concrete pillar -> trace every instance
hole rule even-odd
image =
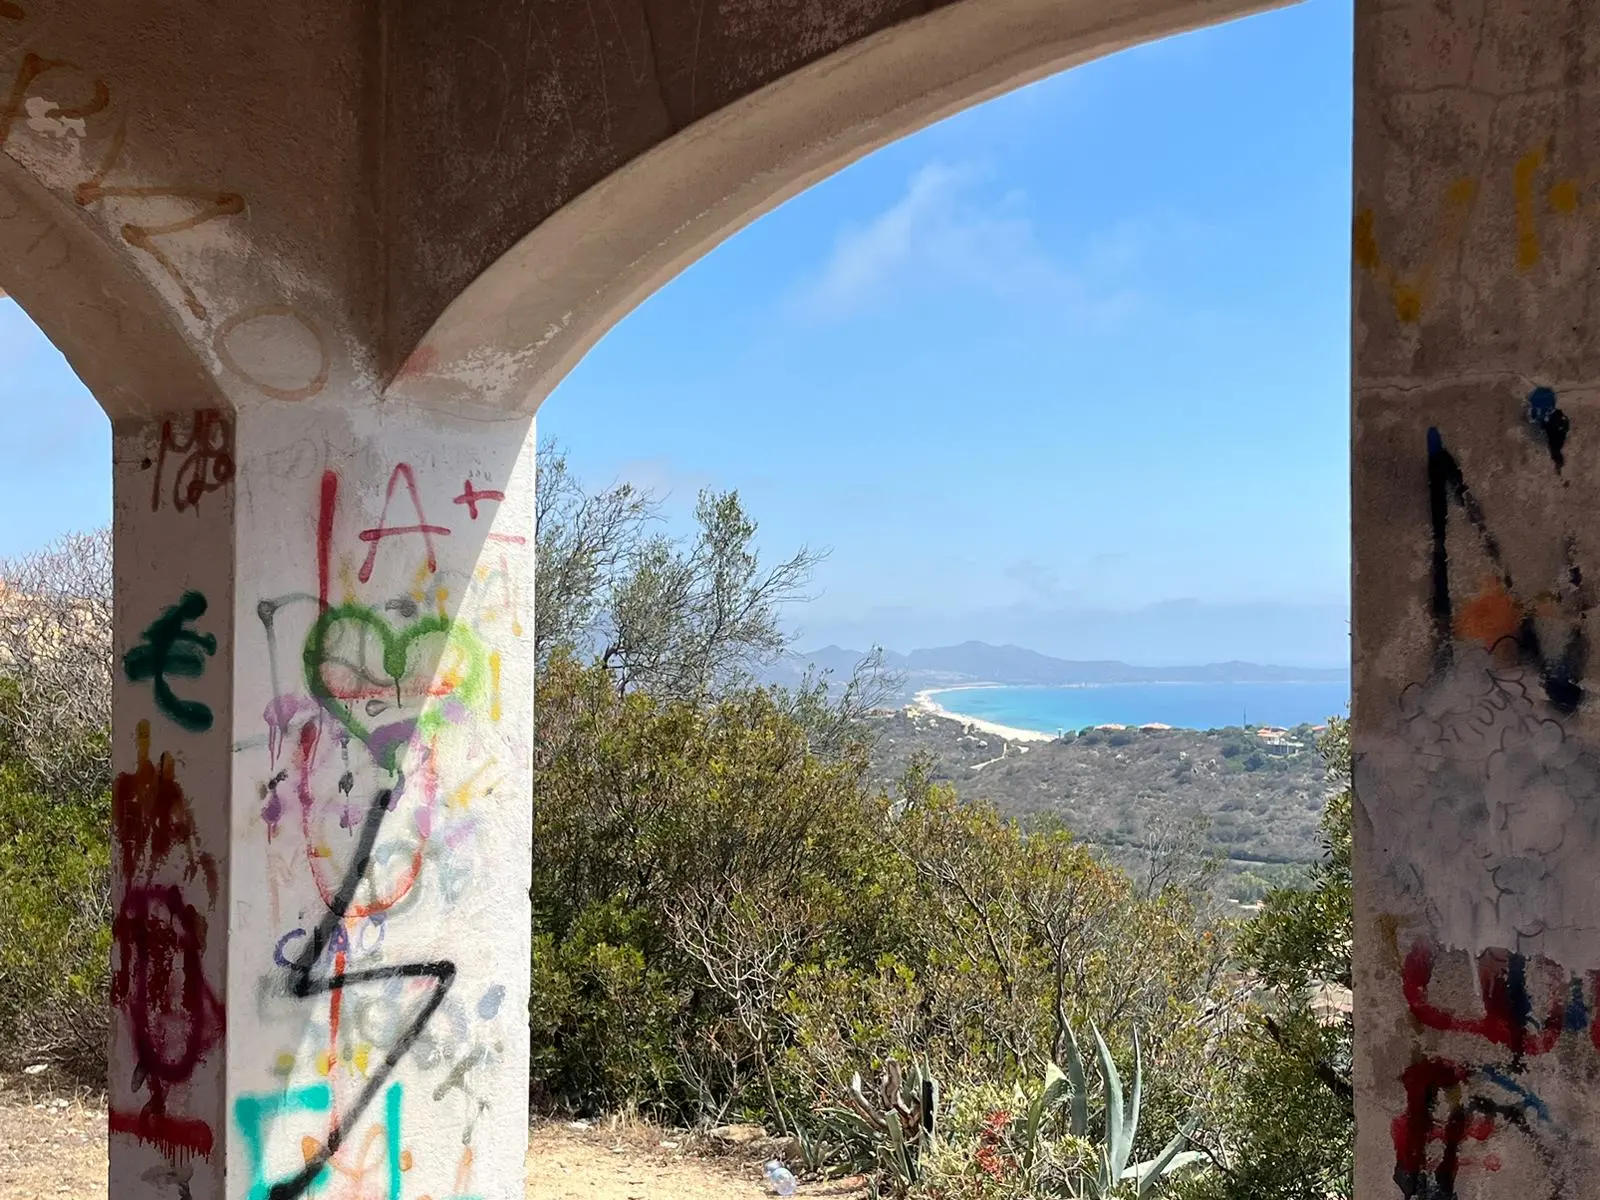
[[[1538,1198],[1595,1194],[1600,1161],[1600,727],[1591,621],[1600,577],[1600,308],[1600,7],[1571,0],[1357,0],[1354,454],[1356,699],[1358,1196]]]
[[[130,1200],[289,1200],[292,1196],[521,1199],[527,1124],[534,450],[531,417],[468,419],[374,404],[314,408],[275,402],[239,412],[189,411],[118,427],[115,438],[116,601],[114,1034],[111,1055],[111,1195]]]

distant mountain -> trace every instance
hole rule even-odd
[[[907,654],[889,652],[884,656],[887,668],[906,677],[905,696],[924,688],[978,682],[1015,686],[1060,686],[1129,683],[1239,683],[1334,682],[1348,677],[1347,669],[1286,667],[1235,661],[1194,666],[1142,667],[1116,661],[1066,661],[1013,645],[993,646],[977,640],[958,645],[915,650]],[[768,682],[794,684],[809,670],[829,673],[833,680],[847,679],[866,653],[832,645],[809,652],[788,655],[768,671]]]

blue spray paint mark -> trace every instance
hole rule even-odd
[[[1582,993],[1582,982],[1575,977],[1571,982],[1569,1001],[1565,1012],[1564,1027],[1565,1031],[1574,1033],[1582,1031],[1588,1027],[1590,1020],[1588,1008]]]
[[[401,1180],[402,1176],[401,1153],[402,1085],[397,1082],[390,1086],[386,1095],[386,1123],[385,1127],[388,1155],[389,1187],[389,1200],[401,1200]]]
[[[235,1102],[235,1120],[248,1150],[250,1162],[250,1186],[246,1200],[267,1200],[273,1186],[266,1178],[266,1154],[265,1139],[268,1125],[279,1118],[304,1112],[325,1113],[332,1108],[332,1092],[329,1084],[315,1084],[282,1092],[250,1094],[239,1097]],[[314,1181],[320,1184],[326,1173],[325,1163]]]
[[[1478,1073],[1511,1093],[1519,1099],[1524,1107],[1530,1109],[1542,1120],[1548,1122],[1550,1118],[1548,1107],[1538,1095],[1522,1085],[1512,1078],[1493,1068],[1480,1068]]]
[[[268,1200],[275,1185],[266,1178],[266,1139],[270,1125],[279,1119],[301,1113],[326,1113],[332,1109],[332,1092],[329,1084],[315,1084],[287,1091],[246,1095],[235,1101],[235,1119],[248,1150],[250,1162],[250,1186],[246,1200]],[[388,1180],[388,1200],[402,1200],[402,1125],[403,1087],[396,1081],[387,1090],[385,1096],[385,1133]],[[328,1168],[325,1162],[310,1184],[309,1195],[318,1192],[327,1179]]]
[[[477,1011],[480,1019],[489,1020],[496,1016],[503,1002],[506,990],[503,985],[495,984],[488,988],[478,1002]]]
[[[1570,430],[1570,420],[1567,414],[1559,408],[1556,394],[1550,387],[1540,386],[1534,388],[1527,397],[1527,415],[1530,425],[1542,434],[1554,466],[1559,474],[1564,465],[1564,445]]]

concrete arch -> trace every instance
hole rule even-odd
[[[180,409],[227,408],[228,404],[209,370],[172,319],[168,304],[116,249],[24,167],[8,156],[0,154],[0,284],[56,346],[113,421],[152,416]]]
[[[675,275],[757,217],[870,152],[968,107],[1081,63],[1168,35],[1281,6],[1284,0],[1114,0],[1109,4],[1049,0],[960,0],[857,41],[754,92],[668,138],[582,193],[522,237],[456,296],[406,358],[386,394],[435,407],[478,406],[531,412],[613,325]]]

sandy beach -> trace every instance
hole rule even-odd
[[[1033,730],[1021,729],[984,720],[946,709],[933,698],[934,692],[951,692],[998,685],[982,684],[973,684],[947,688],[926,689],[916,693],[915,704],[918,709],[929,714],[960,722],[986,733],[1009,741],[1030,742],[1046,742],[1055,740],[1055,735]]]

